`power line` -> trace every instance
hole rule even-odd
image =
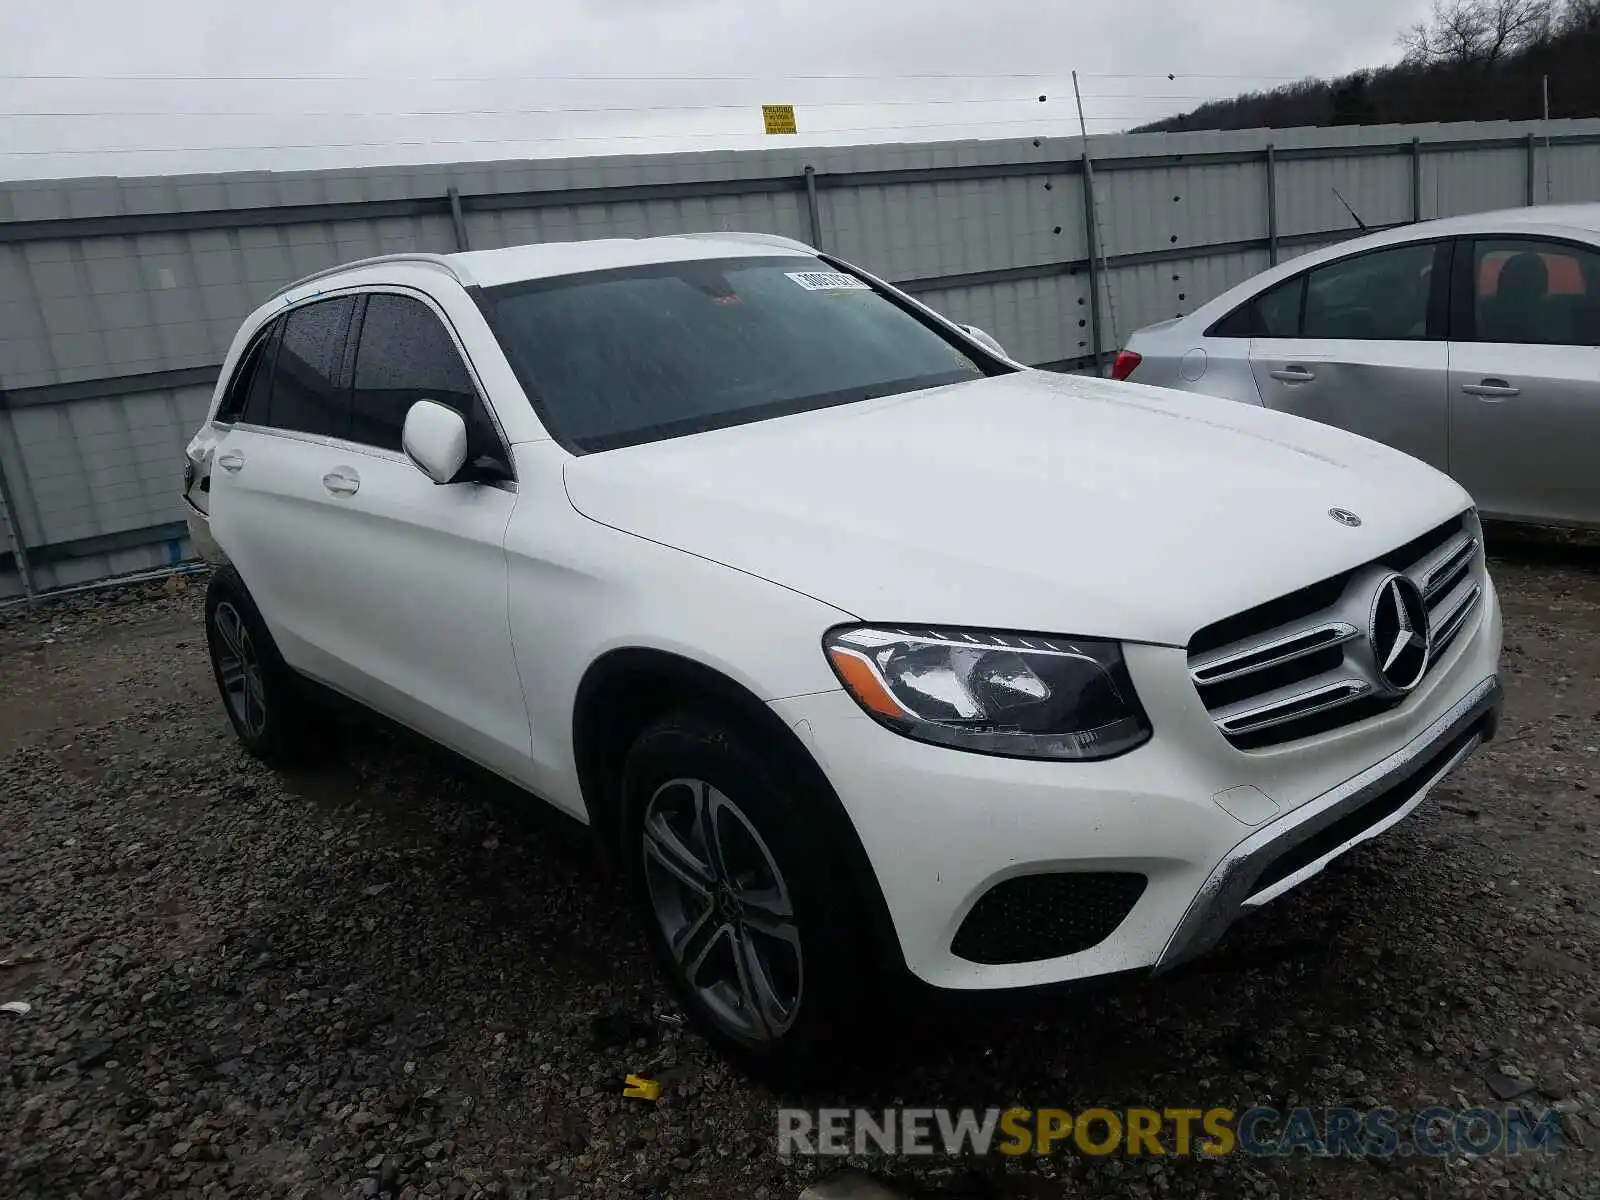
[[[1081,78],[1112,79],[1164,79],[1170,81],[1186,79],[1216,79],[1239,80],[1280,81],[1298,81],[1309,77],[1305,75],[1285,76],[1246,74],[1159,73],[1086,73],[1081,73]]]
[[[1098,94],[1084,93],[1083,100],[1128,100],[1140,101],[1173,100],[1198,100],[1203,101],[1225,99],[1232,99],[1231,94],[1203,93],[1199,94],[1189,93],[1130,93],[1118,94],[1110,93]]]
[[[545,137],[448,139],[433,138],[371,142],[284,144],[242,146],[118,147],[8,151],[0,152],[0,157],[37,157],[42,156],[201,153],[228,153],[290,150],[305,151],[452,145],[530,145],[539,143],[580,142],[655,141],[689,138],[763,137],[752,132],[735,131],[685,132],[664,131],[653,134],[567,135]],[[809,130],[805,136],[831,136],[856,133],[893,132],[916,129],[939,129],[949,131],[952,140],[960,140],[962,129],[1027,124],[1026,118],[978,122],[942,122]],[[1144,118],[1099,116],[1089,120],[1140,120]],[[1071,137],[1076,134],[1060,135],[1037,135]]]
[[[781,74],[715,74],[693,73],[643,74],[580,73],[559,74],[435,75],[313,73],[309,74],[214,75],[182,73],[133,73],[99,74],[24,72],[0,72],[0,81],[32,82],[200,82],[211,83],[256,82],[294,83],[339,82],[464,83],[531,82],[750,82],[768,84],[811,81],[892,82],[912,80],[945,82],[960,81],[972,82],[1065,79],[1060,71],[1048,72],[952,73],[931,72],[893,73],[848,72]],[[1308,75],[1264,75],[1237,73],[1102,73],[1080,72],[1082,79],[1121,80],[1218,80],[1283,83],[1304,80]]]
[[[1061,71],[1037,73],[887,73],[715,74],[701,73],[645,74],[573,73],[569,74],[433,75],[319,73],[276,75],[214,75],[179,73],[125,73],[95,74],[30,72],[0,73],[0,80],[35,81],[279,82],[349,81],[354,82],[547,82],[602,81],[608,82],[723,81],[774,82],[822,80],[988,80],[1061,79]]]
[[[0,120],[39,119],[165,118],[391,118],[502,117],[532,115],[646,113],[689,113],[723,111],[749,111],[761,106],[755,102],[684,105],[554,106],[489,109],[388,110],[242,110],[222,111],[168,110],[60,110],[29,112],[0,112]],[[896,99],[860,101],[796,101],[796,109],[901,107],[981,105],[1017,105],[1049,102],[1046,95],[1019,97]],[[1232,98],[1215,94],[1106,93],[1084,95],[1083,100],[1171,101],[1176,100],[1220,101]]]
[[[451,110],[233,111],[219,112],[183,110],[118,111],[90,110],[0,113],[0,119],[120,118],[125,117],[156,118],[185,117],[227,118],[236,117],[266,118],[395,117],[517,116],[540,114],[654,113],[662,112],[683,113],[710,111],[750,111],[761,107],[756,102],[733,104],[598,106],[581,107],[553,106],[497,109]],[[1046,103],[1046,95],[1022,97],[905,99],[873,101],[829,101],[796,103],[796,108],[852,108]]]

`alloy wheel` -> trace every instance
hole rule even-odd
[[[704,780],[680,778],[662,784],[649,799],[643,822],[644,873],[653,914],[685,982],[725,1030],[748,1043],[770,1042],[782,1036],[796,1021],[804,988],[800,934],[789,889],[776,860],[751,821],[727,795]]]
[[[224,601],[216,605],[213,615],[213,627],[217,635],[214,652],[220,684],[226,701],[241,729],[250,738],[259,738],[267,725],[267,703],[259,658],[245,623],[232,603]]]

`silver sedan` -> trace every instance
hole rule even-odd
[[[1430,221],[1361,237],[1281,263],[1178,319],[1133,333],[1111,372],[1117,378],[1214,395],[1301,415],[1384,442],[1448,472],[1470,491],[1485,516],[1535,523],[1600,527],[1600,204],[1529,208]]]

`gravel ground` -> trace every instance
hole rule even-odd
[[[774,1155],[776,1097],[732,1074],[677,1024],[626,912],[578,831],[486,781],[377,729],[360,732],[336,767],[305,775],[273,775],[236,749],[209,679],[199,618],[201,585],[174,583],[0,612],[0,1001],[28,1001],[31,1013],[0,1016],[0,1194],[8,1196],[580,1196],[787,1200],[831,1165]],[[1506,609],[1508,710],[1501,738],[1460,771],[1417,817],[1234,929],[1216,953],[1181,973],[1097,997],[921,1015],[814,1104],[1230,1106],[1496,1104],[1501,1075],[1528,1081],[1527,1107],[1559,1106],[1568,1149],[1555,1157],[1386,1161],[1053,1159],[865,1163],[929,1197],[1600,1195],[1600,812],[1600,541],[1497,531],[1494,562]],[[664,1100],[651,1106],[619,1095],[628,1071],[666,1080]]]

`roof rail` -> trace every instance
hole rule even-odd
[[[465,287],[470,282],[446,255],[420,252],[403,252],[371,257],[337,265],[315,272],[284,286],[273,293],[268,302],[279,298],[313,281],[333,275],[379,264],[408,262],[431,265],[442,269]]]
[[[795,239],[775,234],[752,232],[697,232],[667,236],[682,237],[703,240],[743,241],[759,245],[766,245],[799,251],[809,254],[816,254],[816,248]]]

